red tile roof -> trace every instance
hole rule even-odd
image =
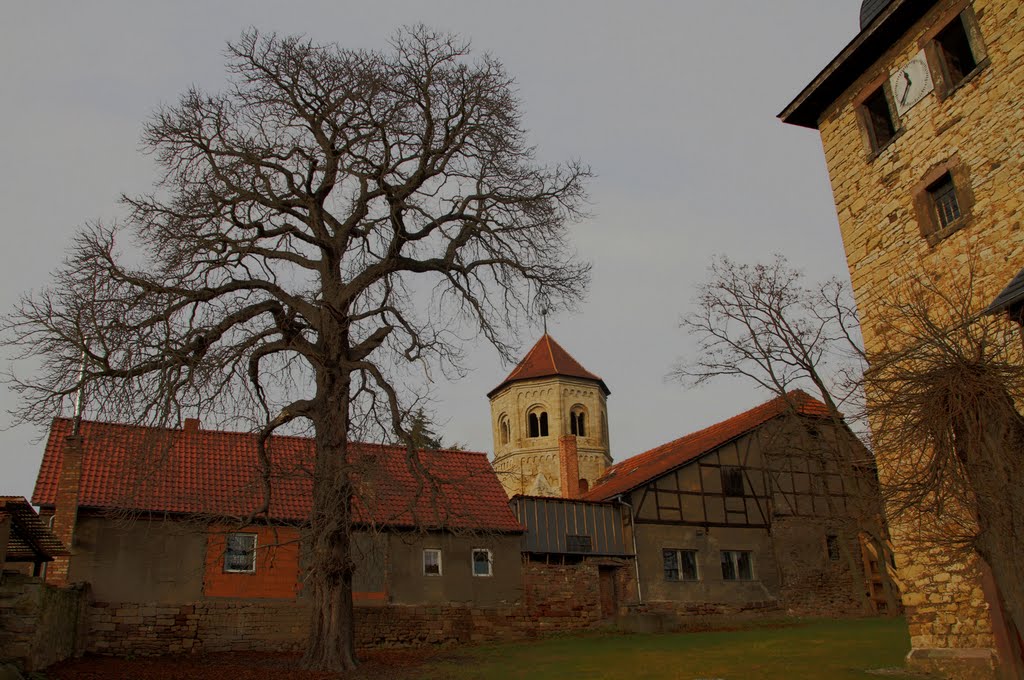
[[[629,458],[609,467],[596,484],[583,498],[589,500],[608,500],[619,494],[626,493],[667,472],[685,464],[759,427],[770,420],[786,412],[790,407],[790,402],[798,414],[815,417],[826,417],[830,414],[824,404],[801,390],[795,390],[788,393],[787,398],[779,397],[726,420]]]
[[[255,436],[251,433],[190,429],[179,430],[82,421],[83,452],[79,507],[85,507],[237,517],[246,517],[260,505],[262,497]],[[360,491],[355,506],[357,521],[391,526],[509,531],[522,531],[508,505],[507,497],[484,453],[448,450],[418,452],[415,466],[427,471],[427,475],[416,473],[403,447],[354,444],[353,466]],[[305,437],[273,436],[269,443],[272,461],[271,519],[303,521],[310,513],[312,484],[309,474],[314,462],[314,441]],[[32,500],[38,506],[54,506],[65,439],[72,431],[72,420],[54,419]]]
[[[514,382],[529,379],[557,376],[581,378],[598,382],[605,395],[609,395],[610,391],[600,377],[588,371],[551,337],[546,332],[500,385],[489,392],[487,396],[491,397],[506,386]]]

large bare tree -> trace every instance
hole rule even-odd
[[[1024,495],[1024,379],[1021,327],[1005,317],[982,314],[980,288],[977,284],[978,254],[968,251],[960,269],[938,273],[899,272],[901,283],[878,305],[879,334],[869,357],[871,368],[866,377],[871,423],[880,457],[890,507],[911,530],[903,539],[924,548],[939,546],[946,558],[957,563],[972,555],[980,556],[991,570],[1003,610],[1017,631],[1024,631]],[[1016,653],[1018,663],[1006,664],[1021,674],[1019,647]],[[1011,644],[1020,638],[1010,635]]]
[[[379,432],[381,440],[398,437],[415,447],[407,425],[417,405],[409,371],[435,366],[458,370],[462,339],[480,334],[509,359],[517,327],[529,317],[531,301],[543,298],[545,308],[571,307],[588,287],[589,266],[578,261],[567,240],[567,224],[581,215],[588,169],[578,162],[541,165],[526,139],[513,80],[493,56],[472,56],[464,40],[419,26],[397,32],[386,52],[354,50],[250,31],[228,46],[229,87],[220,94],[191,89],[174,105],[162,107],[145,127],[143,141],[164,172],[153,194],[124,198],[128,216],[117,224],[91,224],[81,231],[51,286],[23,301],[7,322],[7,336],[32,363],[12,383],[22,394],[24,419],[44,423],[83,387],[88,391],[91,416],[128,422],[169,423],[190,412],[253,420],[265,470],[273,454],[267,438],[278,428],[304,421],[313,431],[316,447],[307,583],[313,605],[306,664],[312,668],[345,669],[355,666],[352,600],[352,502],[355,491],[349,454],[352,431]],[[266,513],[272,492],[268,474],[262,507],[254,507],[249,520]]]

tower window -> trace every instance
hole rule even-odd
[[[544,437],[548,436],[548,417],[546,411],[538,411],[529,412],[528,419],[528,432],[530,438]]]
[[[927,189],[936,217],[937,223],[940,229],[944,229],[960,218],[961,214],[959,203],[957,199],[956,190],[951,174],[947,173]]]
[[[973,52],[962,15],[959,15],[945,28],[936,36],[935,41],[940,54],[948,89],[956,88],[977,66],[977,61]]]
[[[950,21],[944,25],[938,25],[931,31],[925,48],[940,98],[946,97],[981,70],[989,62],[981,31],[974,11],[969,2],[966,7]]]
[[[499,420],[500,443],[504,445],[509,444],[511,438],[510,431],[510,424],[506,415],[502,415]]]
[[[582,437],[586,437],[586,415],[585,410],[580,404],[572,407],[570,414],[570,430],[571,434]]]
[[[894,117],[889,103],[884,84],[864,100],[862,107],[862,116],[868,135],[872,151],[876,153],[886,147],[895,136],[896,128]]]
[[[914,208],[922,236],[933,246],[960,230],[971,225],[974,200],[970,170],[966,163],[960,161],[957,154],[953,154],[950,158],[932,167],[912,189]]]

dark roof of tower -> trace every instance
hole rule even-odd
[[[816,129],[821,115],[866,71],[910,30],[916,22],[937,4],[939,0],[864,0],[861,11],[861,30],[839,53],[796,97],[778,116],[785,123]]]
[[[487,394],[489,398],[511,383],[524,380],[557,376],[580,378],[597,382],[606,396],[611,393],[601,378],[587,370],[551,337],[546,332],[505,379]]]
[[[892,0],[863,0],[860,12],[860,27],[862,31],[871,22]]]

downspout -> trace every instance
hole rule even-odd
[[[630,525],[633,549],[634,553],[634,562],[638,599],[638,603],[642,604],[643,602],[640,580],[639,567],[639,561],[637,548],[633,506],[624,500],[622,494],[616,496],[616,500],[623,505],[629,508]]]

